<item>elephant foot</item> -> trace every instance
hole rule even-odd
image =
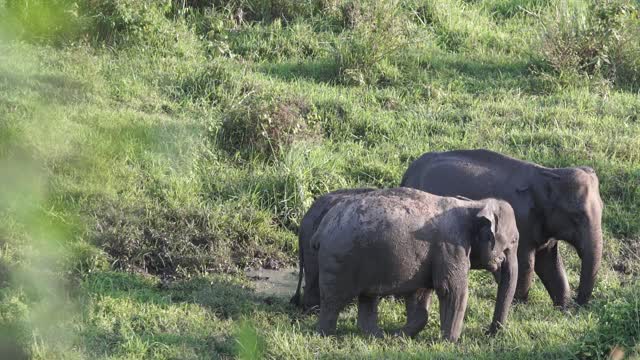
[[[321,309],[320,314],[318,318],[317,331],[322,336],[330,336],[335,335],[336,331],[336,327],[339,313],[343,307],[342,303],[337,303],[333,302],[335,303],[325,304],[323,302]]]
[[[505,327],[500,323],[492,323],[489,328],[485,331],[485,335],[490,336],[495,336],[498,332],[499,331]]]
[[[328,320],[327,319],[323,319],[321,314],[321,318],[319,321],[316,329],[320,336],[324,337],[333,336],[336,334],[336,326],[337,318],[336,316],[335,320],[332,318]]]
[[[426,321],[424,325],[410,326],[404,326],[404,327],[400,329],[394,330],[391,334],[396,337],[404,337],[415,338],[418,334],[424,327],[426,325]]]
[[[325,337],[334,336],[336,332],[335,330],[327,329],[319,327],[317,329],[318,334],[323,337]]]
[[[569,310],[570,306],[570,302],[567,298],[567,300],[559,302],[554,302],[553,307],[563,312],[567,312]]]

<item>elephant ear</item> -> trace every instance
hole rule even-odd
[[[558,195],[556,189],[558,180],[563,179],[560,175],[548,170],[544,170],[541,172],[542,178],[541,182],[534,189],[535,199],[536,206],[542,209],[546,209],[552,206],[557,200]]]
[[[493,249],[495,245],[495,235],[497,223],[497,219],[495,214],[494,207],[490,202],[482,208],[478,213],[476,217],[476,228],[478,236],[479,241],[484,242],[489,242],[491,245],[491,249]]]

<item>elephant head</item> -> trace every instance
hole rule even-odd
[[[587,167],[578,167],[574,168],[541,169],[533,185],[535,208],[539,212],[543,234],[547,238],[554,238],[567,241],[576,249],[581,261],[580,283],[576,302],[581,305],[587,303],[591,296],[602,255],[602,237],[601,222],[603,206],[599,191],[599,181],[594,170]]]
[[[479,210],[476,216],[474,229],[476,234],[471,247],[471,266],[474,268],[483,268],[492,272],[496,272],[506,257],[505,252],[509,252],[514,249],[517,244],[519,236],[513,210],[509,204],[503,201],[491,199],[482,201],[486,204]]]
[[[477,213],[475,219],[474,234],[471,247],[470,261],[472,268],[483,268],[493,273],[498,280],[498,291],[494,313],[493,320],[488,332],[493,335],[505,323],[508,312],[515,293],[518,275],[517,246],[518,248],[519,234],[513,209],[507,202],[501,200],[490,199],[481,201],[484,205]]]

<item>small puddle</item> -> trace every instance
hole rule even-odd
[[[252,281],[258,294],[269,296],[287,297],[291,297],[295,292],[298,280],[298,268],[290,267],[277,270],[263,269],[249,270],[245,272],[246,276]]]

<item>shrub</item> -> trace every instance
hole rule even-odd
[[[221,128],[217,132],[217,139],[224,149],[232,153],[239,153],[246,157],[257,153],[271,158],[281,154],[283,150],[298,141],[317,139],[320,135],[312,107],[302,97],[295,97],[263,96],[250,93],[241,103],[226,112]]]
[[[631,0],[596,0],[589,8],[586,14],[581,14],[575,9],[571,9],[564,4],[564,8],[558,8],[553,18],[547,22],[542,45],[542,52],[545,62],[558,73],[580,73],[590,75],[598,75],[615,84],[634,87],[640,85],[640,44],[637,40],[640,35],[640,23],[636,6]]]
[[[87,0],[85,11],[93,20],[91,34],[94,39],[111,43],[116,43],[145,40],[151,42],[157,39],[164,32],[170,32],[172,27],[165,16],[170,10],[171,3],[167,1],[139,0]]]
[[[349,2],[343,5],[343,19],[346,29],[334,46],[334,55],[338,66],[340,78],[343,82],[362,85],[381,82],[397,75],[397,71],[392,64],[393,60],[408,43],[408,37],[406,25],[408,21],[404,16],[397,0],[380,2]]]

